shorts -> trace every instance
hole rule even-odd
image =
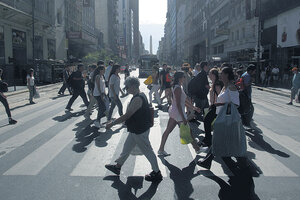
[[[291,95],[292,99],[295,99],[295,96],[298,94],[299,88],[295,87],[292,87],[291,90]]]

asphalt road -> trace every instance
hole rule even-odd
[[[75,101],[72,113],[66,113],[64,109],[70,96],[57,96],[58,84],[40,91],[41,98],[36,100],[37,104],[28,105],[28,93],[9,96],[9,100],[13,116],[19,123],[15,125],[7,125],[7,119],[3,107],[0,108],[0,200],[77,200],[146,199],[165,200],[176,199],[199,199],[208,200],[227,199],[298,200],[300,195],[300,134],[300,105],[286,106],[289,98],[258,90],[253,90],[253,95],[255,110],[254,121],[251,128],[246,131],[247,137],[249,170],[236,172],[229,169],[220,159],[216,158],[210,171],[195,165],[195,160],[201,159],[205,154],[196,155],[191,145],[181,145],[179,139],[179,128],[175,129],[170,135],[165,148],[172,155],[158,160],[160,169],[164,178],[162,182],[152,184],[144,180],[143,176],[151,171],[150,165],[144,156],[130,156],[122,168],[120,178],[103,168],[105,164],[114,162],[120,153],[127,133],[126,128],[117,125],[108,131],[103,129],[97,130],[93,125],[93,121],[83,119],[84,109],[80,97]],[[168,114],[165,110],[156,112],[155,125],[151,129],[150,138],[154,151],[158,151],[161,135],[165,129],[168,119]],[[122,99],[124,110],[130,100],[131,95]],[[197,137],[202,138],[203,123],[197,131]],[[146,87],[142,84],[142,91],[148,93]],[[113,116],[118,117],[116,108]],[[96,119],[96,111],[91,118]]]

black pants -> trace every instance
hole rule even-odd
[[[248,113],[244,114],[241,115],[241,117],[243,125],[249,126],[251,121],[253,117],[254,111],[254,107],[251,100],[250,101],[250,111]]]
[[[72,96],[69,101],[66,107],[68,109],[70,109],[72,105],[77,98],[78,96],[82,96],[81,97],[85,105],[88,106],[89,104],[86,94],[84,89],[74,89],[73,92]]]
[[[68,84],[64,82],[58,93],[64,93],[66,88],[68,88],[69,93],[72,94],[72,89]]]
[[[113,111],[116,105],[117,105],[119,114],[121,117],[123,114],[123,109],[122,104],[119,98],[120,97],[115,98],[117,99],[111,98],[111,105],[108,116],[108,120],[110,120],[112,116]]]
[[[0,96],[0,100],[4,106],[7,114],[8,118],[11,118],[11,114],[8,103],[6,98],[4,98],[1,94]]]
[[[104,114],[106,110],[105,102],[102,100],[100,96],[94,96],[97,101],[98,105],[98,111],[97,120],[99,120],[103,117],[106,115]]]
[[[203,141],[207,146],[211,146],[212,140],[211,130],[212,131],[211,125],[215,118],[217,117],[216,113],[216,109],[215,107],[211,109],[207,114],[204,119],[204,123],[205,137]]]

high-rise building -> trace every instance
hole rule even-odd
[[[150,35],[150,54],[152,55],[153,54],[152,45],[152,35]]]

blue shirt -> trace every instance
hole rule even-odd
[[[300,88],[300,72],[299,72],[295,74],[294,74],[292,82],[293,87],[296,88]]]

